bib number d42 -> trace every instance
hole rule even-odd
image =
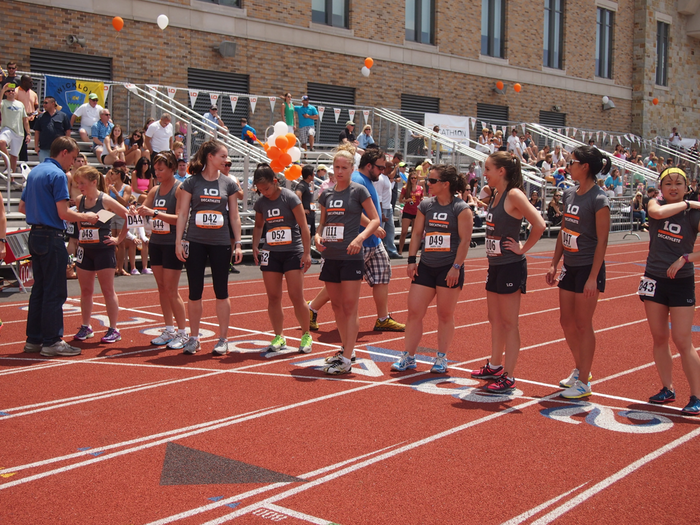
[[[197,227],[208,229],[218,229],[223,227],[224,222],[224,218],[222,212],[212,211],[200,211],[196,213],[195,219],[195,223]]]

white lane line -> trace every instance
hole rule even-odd
[[[270,504],[265,507],[265,508],[281,514],[287,515],[293,517],[297,519],[318,525],[333,525],[330,521],[313,516],[290,509],[276,505]]]
[[[586,482],[568,491],[545,502],[503,523],[502,525],[518,525],[552,505],[563,498],[585,486],[589,482]]]
[[[532,525],[546,525],[550,523],[615,483],[636,471],[645,465],[700,435],[700,426],[694,430],[648,454],[601,481],[547,514],[532,523]]]

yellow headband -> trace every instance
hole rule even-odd
[[[671,167],[673,168],[668,168],[662,172],[659,178],[659,182],[660,182],[667,176],[676,173],[682,175],[685,180],[686,184],[688,183],[688,179],[686,174],[682,169],[675,167]]]

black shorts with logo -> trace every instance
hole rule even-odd
[[[670,307],[689,307],[695,305],[695,287],[694,276],[690,276],[683,278],[661,278],[645,273],[644,277],[641,281],[638,291],[641,300],[655,302]]]
[[[302,270],[301,260],[303,253],[301,252],[260,250],[258,257],[261,271],[266,272],[285,273],[292,270]]]
[[[452,265],[448,265],[437,267],[432,267],[425,265],[422,261],[418,263],[417,274],[413,280],[413,284],[417,284],[435,289],[436,287],[454,288],[458,287],[462,290],[464,282],[464,267],[460,268],[458,284],[453,287],[449,287],[447,284],[446,279],[448,272],[452,269]]]
[[[87,271],[99,271],[105,269],[116,269],[116,253],[114,247],[98,249],[86,249],[79,245],[76,251],[76,264],[77,268]]]
[[[585,284],[591,274],[592,265],[576,266],[568,266],[564,264],[560,273],[558,287],[564,290],[576,293],[583,293]],[[597,289],[602,293],[605,291],[606,277],[605,263],[603,262],[597,277]]]
[[[363,276],[364,260],[332,260],[322,259],[321,268],[319,279],[324,282],[339,283],[343,281],[349,281],[362,280]]]
[[[525,258],[520,261],[516,261],[508,264],[498,265],[489,265],[486,284],[486,291],[501,294],[512,294],[519,290],[524,294],[526,293],[527,271],[527,262]]]

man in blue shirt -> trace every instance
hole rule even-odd
[[[380,227],[377,231],[377,235],[373,235],[363,242],[364,266],[363,276],[372,289],[378,317],[374,327],[374,331],[392,331],[401,332],[405,331],[405,325],[397,322],[391,317],[388,311],[388,301],[389,283],[391,276],[391,263],[388,255],[380,239],[386,235],[385,230]],[[381,208],[377,192],[373,184],[386,169],[385,151],[377,148],[368,149],[362,156],[358,168],[352,175],[352,181],[366,187],[378,212],[381,216]],[[365,227],[361,226],[359,232],[363,231]]]
[[[100,162],[103,162],[102,158],[108,154],[104,149],[104,140],[111,132],[114,126],[114,125],[110,120],[110,112],[107,108],[100,111],[100,120],[92,126],[91,131],[93,143],[92,149]]]
[[[79,152],[78,144],[71,137],[61,136],[54,140],[50,149],[50,157],[36,167],[29,173],[18,210],[26,215],[26,221],[31,227],[28,244],[32,262],[34,281],[29,302],[26,330],[27,339],[23,352],[32,353],[40,352],[44,356],[72,356],[81,354],[81,349],[68,345],[63,339],[63,305],[67,297],[66,267],[68,263],[68,255],[64,241],[64,221],[98,223],[98,216],[93,212],[80,213],[69,210],[69,194],[65,172],[71,167]]]
[[[247,135],[249,130],[253,135],[256,135],[256,130],[248,124],[246,118],[241,118],[241,124],[242,128],[241,135],[241,139],[250,144],[256,144],[256,140],[251,137]]]
[[[228,129],[218,114],[218,108],[215,104],[210,107],[210,111],[202,115],[202,121],[203,127],[212,138],[217,139],[217,131],[222,131],[220,132],[227,135]]]
[[[314,106],[309,104],[309,98],[307,94],[302,97],[302,106],[295,106],[294,109],[298,119],[299,140],[303,148],[306,148],[307,144],[309,149],[313,151],[315,131],[315,122],[318,118],[318,111]]]

